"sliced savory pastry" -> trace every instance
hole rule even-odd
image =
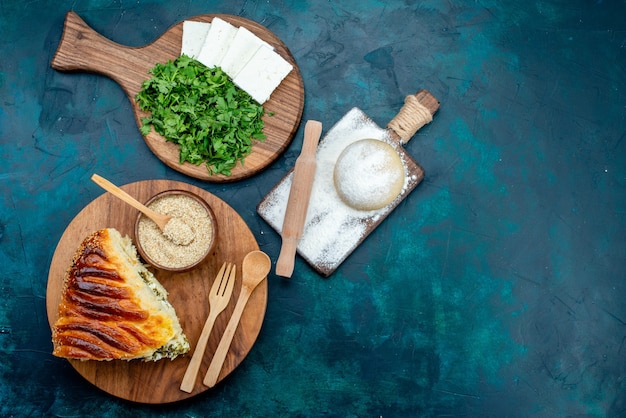
[[[115,229],[108,228],[97,231],[86,237],[75,254],[64,280],[62,298],[59,308],[58,318],[52,330],[53,354],[59,357],[86,360],[138,359],[155,361],[164,358],[172,359],[189,351],[189,342],[184,334],[174,309],[167,299],[167,291],[145,267],[138,258],[136,250],[128,236],[124,237]]]

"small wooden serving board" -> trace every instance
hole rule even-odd
[[[423,168],[405,152],[401,138],[391,129],[382,129],[362,111],[355,107],[330,129],[320,141],[317,151],[317,167],[304,230],[296,251],[318,272],[326,277],[331,275],[339,266],[424,178]],[[380,139],[393,146],[400,156],[405,168],[405,187],[399,196],[386,207],[375,211],[358,211],[347,206],[339,197],[334,187],[333,178],[333,171],[336,160],[345,147],[354,142],[366,138]],[[268,224],[280,234],[282,229],[286,206],[293,177],[293,169],[263,198],[257,207],[257,212]],[[415,95],[419,102],[433,114],[439,109],[439,102],[427,90],[422,90]]]
[[[238,16],[217,14],[194,16],[186,20],[211,22],[214,17],[218,17],[238,27],[243,26],[268,43],[286,60],[292,65],[293,69],[272,94],[269,100],[263,104],[266,114],[263,119],[265,124],[263,131],[268,138],[263,142],[258,142],[253,146],[251,154],[246,157],[244,165],[238,164],[229,176],[209,174],[205,165],[194,165],[189,163],[179,164],[179,146],[166,140],[154,131],[143,138],[150,149],[160,160],[173,169],[195,178],[215,182],[229,182],[249,177],[258,173],[274,161],[286,148],[293,138],[301,119],[304,103],[304,87],[302,78],[294,58],[283,42],[269,30],[256,22]],[[157,64],[173,60],[180,55],[182,40],[183,22],[178,23],[170,28],[159,38],[147,46],[135,48],[123,46],[111,41],[94,31],[75,13],[70,11],[67,14],[61,40],[51,63],[52,68],[61,71],[80,71],[97,73],[109,77],[118,83],[126,93],[132,105],[137,125],[141,127],[141,118],[147,115],[138,108],[135,97],[140,90],[142,82],[150,77],[149,70]]]
[[[256,239],[244,221],[234,209],[214,195],[194,186],[180,182],[165,180],[148,180],[125,185],[121,188],[143,203],[159,192],[176,189],[189,191],[200,195],[211,207],[217,219],[217,239],[214,251],[205,262],[192,271],[181,273],[173,273],[151,269],[169,294],[168,299],[175,309],[191,347],[190,353],[172,360],[164,359],[156,362],[130,361],[89,361],[69,360],[70,364],[88,381],[108,393],[120,398],[140,403],[159,404],[173,402],[191,397],[210,389],[202,384],[200,376],[191,394],[178,390],[209,311],[208,295],[214,279],[222,263],[231,262],[237,265],[237,276],[234,291],[228,306],[217,318],[209,340],[200,371],[204,375],[234,309],[241,287],[241,268],[244,257],[250,252],[259,249]],[[47,312],[50,325],[54,324],[58,316],[58,307],[61,300],[64,277],[75,251],[86,236],[101,228],[114,227],[123,235],[127,235],[134,239],[134,225],[138,212],[109,193],[104,193],[89,204],[73,219],[64,232],[55,250],[49,272],[46,299]],[[264,280],[253,292],[245,309],[218,380],[223,380],[241,363],[251,349],[259,334],[265,314],[268,296],[268,280]]]

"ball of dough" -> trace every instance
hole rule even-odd
[[[347,205],[358,210],[375,210],[385,207],[395,199],[402,191],[405,181],[405,172],[403,163],[397,151],[388,143],[374,139],[362,139],[351,144],[342,151],[337,160],[334,169],[334,181],[336,189],[340,197]]]

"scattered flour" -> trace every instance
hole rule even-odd
[[[334,167],[338,157],[347,146],[361,139],[370,138],[385,141],[397,149],[398,145],[391,141],[388,131],[379,127],[358,108],[353,108],[336,125],[331,128],[320,142],[316,156],[317,167],[303,234],[298,246],[298,253],[311,264],[332,271],[357,247],[368,231],[368,226],[379,222],[395,207],[394,203],[404,195],[408,184],[416,180],[412,177],[406,177],[403,189],[396,199],[388,205],[378,210],[364,211],[352,208],[343,202],[336,190],[333,178]],[[277,232],[281,232],[293,176],[292,172],[280,182],[265,198],[259,205],[258,212]]]

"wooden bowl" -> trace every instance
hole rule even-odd
[[[145,246],[145,242],[142,242],[142,237],[139,230],[140,226],[140,221],[147,217],[140,212],[136,219],[134,229],[136,247],[143,260],[157,269],[172,272],[185,272],[193,269],[205,261],[212,252],[216,244],[217,230],[217,224],[215,215],[211,208],[205,200],[196,194],[183,190],[168,190],[159,193],[150,198],[145,204],[149,208],[151,204],[164,197],[181,195],[191,198],[201,205],[207,214],[211,225],[212,235],[210,240],[206,248],[198,258],[188,264],[179,267],[164,265],[158,262],[147,253]],[[188,245],[194,245],[195,241]]]

